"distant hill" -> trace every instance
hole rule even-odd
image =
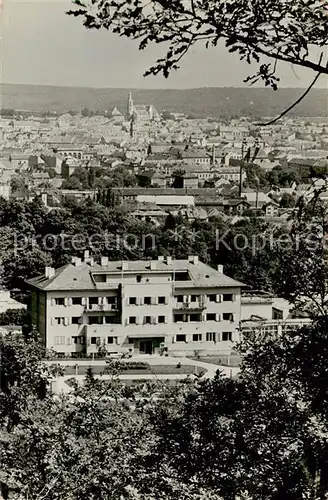
[[[160,111],[167,110],[175,112],[180,112],[197,117],[216,117],[227,118],[245,116],[256,118],[267,116],[276,116],[291,104],[303,93],[302,89],[287,88],[276,91],[264,88],[201,88],[197,89],[177,90],[151,90],[131,89],[135,104],[152,104]],[[111,111],[116,105],[121,111],[125,111],[128,94],[128,89],[101,89],[74,87],[67,87],[3,84],[1,94],[1,108],[21,109],[36,111],[54,111],[61,113],[71,110],[77,111],[85,108]],[[323,89],[313,89],[307,97],[291,112],[289,116],[328,116],[328,108],[327,91]]]

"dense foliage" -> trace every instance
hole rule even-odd
[[[231,218],[213,218],[208,221],[188,219],[182,215],[169,215],[158,224],[154,224],[151,220],[141,221],[130,215],[128,207],[116,206],[110,190],[99,190],[98,202],[86,201],[79,203],[69,199],[64,207],[47,211],[40,201],[22,202],[1,200],[0,220],[1,224],[1,284],[9,289],[24,289],[24,280],[42,274],[45,266],[51,265],[57,268],[71,261],[72,256],[83,257],[85,249],[94,257],[108,256],[110,260],[156,259],[159,255],[171,255],[178,259],[197,254],[202,261],[216,267],[219,263],[224,265],[225,273],[255,288],[275,292],[293,302],[300,302],[300,289],[306,297],[324,293],[325,266],[324,257],[326,250],[322,235],[327,233],[325,220],[319,213],[314,224],[306,221],[299,224],[296,218],[278,226],[263,219],[250,215],[231,224]]]
[[[174,386],[151,382],[127,387],[118,379],[117,361],[113,363],[108,380],[96,379],[89,370],[82,387],[75,380],[70,381],[71,394],[52,398],[49,382],[58,369],[41,364],[42,349],[36,341],[9,338],[0,340],[1,366],[0,456],[1,460],[0,481],[3,499],[58,500],[107,499],[116,500],[221,500],[247,499],[251,500],[310,499],[323,500],[328,490],[328,445],[326,377],[327,339],[328,326],[326,317],[320,317],[310,326],[297,331],[286,332],[276,337],[249,335],[239,348],[245,355],[238,379],[228,379],[217,373],[214,379],[187,379]]]
[[[23,309],[8,309],[4,312],[0,313],[0,326],[5,325],[9,325],[22,326],[26,324],[27,320],[27,314],[26,309],[22,308]]]

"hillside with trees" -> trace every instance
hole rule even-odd
[[[302,94],[303,89],[282,88],[274,92],[265,88],[249,88],[210,88],[175,90],[153,90],[131,89],[135,104],[152,104],[160,111],[165,111],[184,113],[188,116],[203,117],[218,117],[224,119],[245,116],[257,119],[267,116],[275,116],[290,105],[298,97]],[[111,111],[116,106],[121,112],[125,112],[128,93],[128,89],[100,89],[69,87],[35,86],[26,85],[2,84],[2,107],[8,109],[23,109],[40,112],[51,111],[61,113],[86,109],[93,110]],[[325,89],[313,89],[311,93],[291,112],[290,116],[311,117],[327,116],[327,93]]]

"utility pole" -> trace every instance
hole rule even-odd
[[[256,175],[256,200],[255,207],[257,210],[258,206],[258,197],[260,185],[260,181],[258,177]],[[254,157],[253,161],[255,160],[259,150],[259,141],[258,136],[255,140],[254,145],[255,149],[254,153]]]
[[[240,170],[239,189],[239,198],[241,197],[242,191],[242,176],[244,164],[244,150],[247,143],[246,138],[244,138],[242,142],[241,153],[242,158],[241,159],[240,166]]]

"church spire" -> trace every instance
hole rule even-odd
[[[127,109],[127,118],[130,119],[133,114],[134,109],[132,95],[130,91],[129,94]]]

